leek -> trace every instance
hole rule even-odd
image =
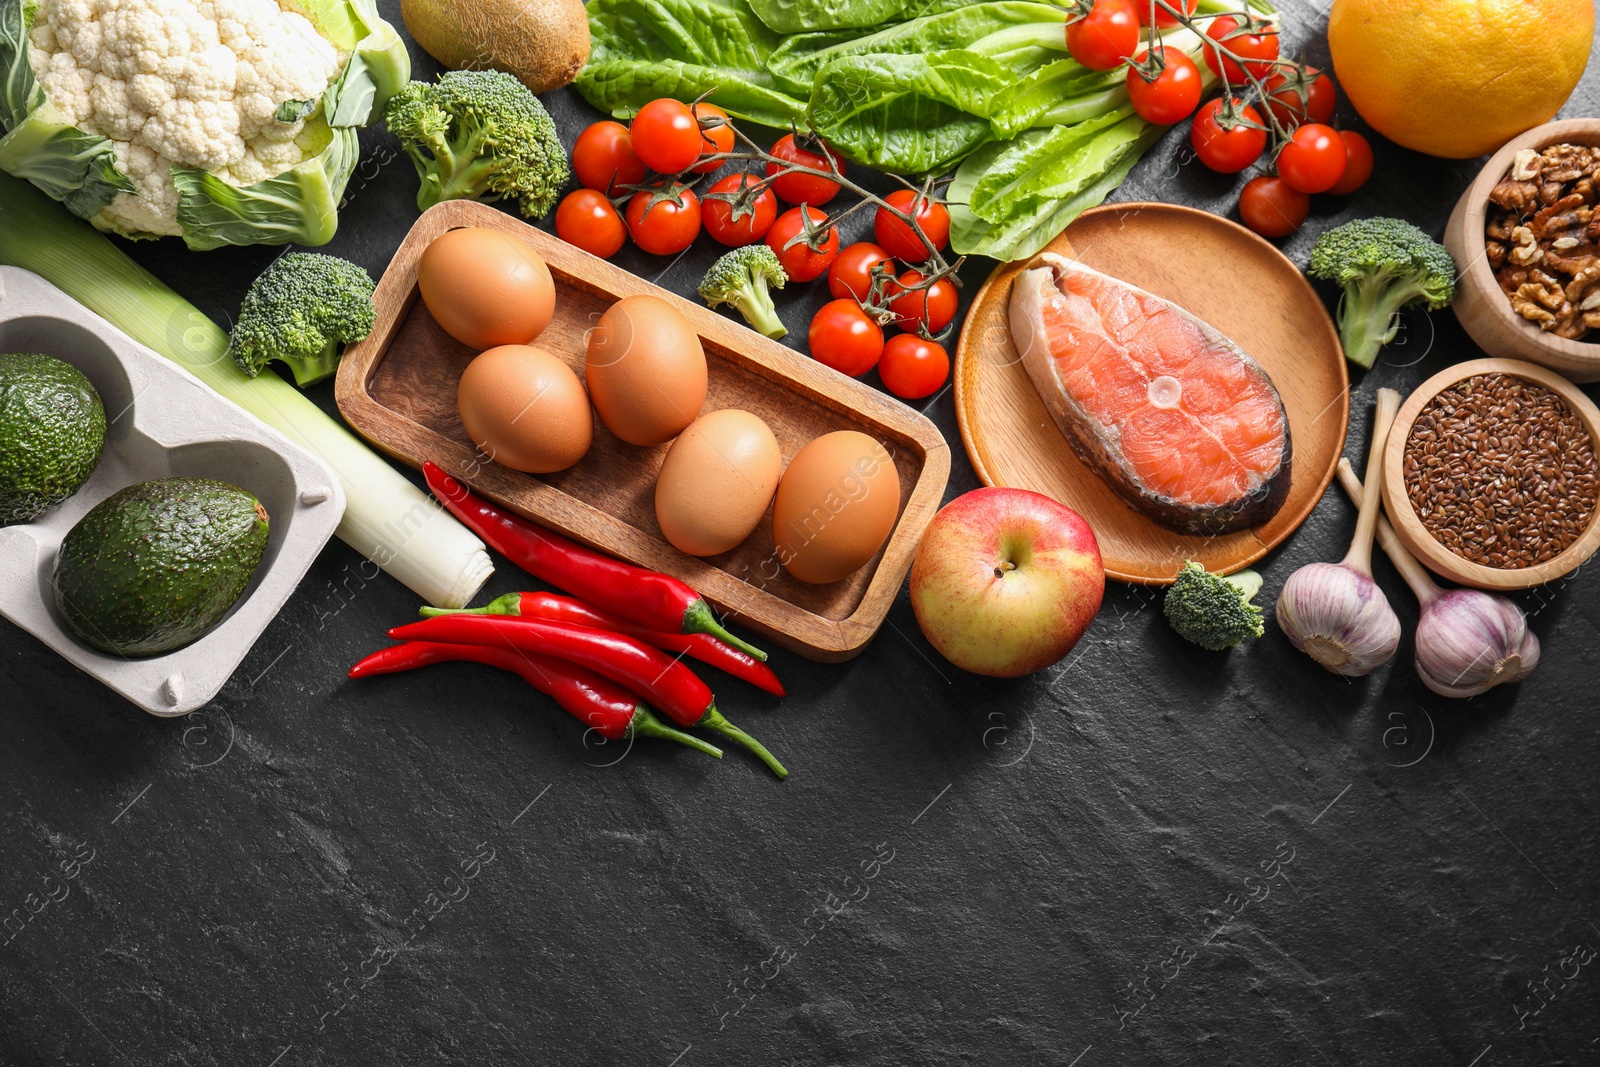
[[[218,393],[326,461],[339,477],[348,503],[337,536],[434,606],[456,608],[466,605],[493,572],[483,542],[295,388],[274,373],[248,378],[227,354],[228,336],[210,319],[129,258],[101,234],[28,183],[0,173],[0,262],[36,273],[145,346],[183,367]]]

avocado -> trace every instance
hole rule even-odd
[[[268,515],[259,500],[245,490],[225,482],[201,478],[167,478],[130,485],[93,507],[65,537],[57,559],[53,582],[57,607],[70,628],[89,646],[125,656],[149,656],[171,651],[198,639],[221,620],[243,593],[263,557],[269,534]]]
[[[30,521],[68,498],[94,473],[103,449],[107,425],[103,403],[90,381],[75,367],[47,355],[35,353],[0,353],[0,526]]]

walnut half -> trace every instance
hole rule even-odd
[[[1537,151],[1527,148],[1516,153],[1506,174],[1488,196],[1492,206],[1485,223],[1485,255],[1515,313],[1555,336],[1582,340],[1590,330],[1600,329],[1600,194],[1600,148],[1559,143]]]

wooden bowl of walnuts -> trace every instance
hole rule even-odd
[[[1600,381],[1600,119],[1582,118],[1546,123],[1515,137],[1494,154],[1459,200],[1446,227],[1444,242],[1461,271],[1453,306],[1462,325],[1480,347],[1493,356],[1527,360],[1556,370],[1577,382]]]

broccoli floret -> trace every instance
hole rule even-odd
[[[783,288],[789,279],[777,256],[769,246],[759,243],[733,249],[720,257],[711,265],[697,290],[711,308],[730,303],[736,307],[753,328],[770,338],[782,338],[787,332],[778,316],[768,288]]]
[[[537,98],[515,76],[497,71],[451,71],[441,76],[436,84],[411,82],[388,102],[385,120],[417,168],[421,181],[417,203],[421,211],[448,199],[469,199],[489,203],[503,198],[515,200],[525,218],[544,217],[555,204],[571,171],[551,117]]]
[[[341,346],[365,339],[375,326],[374,281],[361,266],[321,253],[289,253],[279,258],[256,279],[245,296],[237,323],[230,334],[229,355],[248,376],[255,378],[269,361],[280,360],[290,366],[297,385],[304,387],[331,376],[337,369]]]
[[[1176,632],[1187,640],[1211,650],[1221,650],[1237,646],[1245,637],[1260,638],[1264,632],[1262,609],[1250,602],[1262,586],[1262,577],[1251,569],[1227,576],[1221,576],[1207,571],[1200,563],[1188,560],[1167,592],[1163,608],[1164,614]]]
[[[1380,217],[1354,221],[1322,234],[1313,245],[1308,274],[1340,284],[1344,290],[1337,314],[1342,344],[1348,360],[1370,369],[1380,349],[1393,339],[1399,328],[1398,312],[1406,306],[1425,306],[1429,311],[1447,307],[1454,295],[1456,266],[1447,250],[1414,225],[1397,219]]]

